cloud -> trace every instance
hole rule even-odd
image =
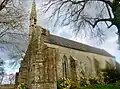
[[[112,54],[112,55],[116,57],[116,59],[120,64],[120,54],[119,56],[120,51],[118,49],[117,39],[118,39],[116,32],[117,30],[115,26],[114,26],[109,29],[107,28],[105,24],[101,23],[98,25],[103,29],[104,33],[105,34],[103,39],[106,39],[101,43],[97,40],[95,39],[97,38],[90,39],[92,38],[85,37],[87,38],[82,37],[82,35],[75,36],[73,32],[72,33],[72,29],[68,26],[63,27],[57,26],[55,29],[54,27],[51,23],[53,22],[48,23],[47,19],[44,19],[50,15],[50,11],[48,14],[48,16],[43,16],[45,15],[41,13],[44,13],[41,11],[40,13],[42,14],[38,14],[38,24],[44,27],[49,30],[52,34],[56,34],[56,35],[70,39],[78,42],[90,45],[96,47],[103,49],[104,49],[108,52]],[[37,7],[40,9],[42,2],[38,3],[40,2],[37,0]]]

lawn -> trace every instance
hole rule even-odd
[[[83,87],[79,88],[81,89],[120,89],[120,83],[116,83],[112,84],[102,85],[96,85]]]

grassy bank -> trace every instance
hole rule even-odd
[[[79,89],[120,89],[120,83],[116,83],[112,84],[102,85],[92,85],[90,86],[82,87]]]

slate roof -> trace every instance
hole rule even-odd
[[[51,35],[48,37],[48,41],[47,42],[51,44],[59,45],[60,46],[69,48],[82,51],[87,52],[93,53],[106,56],[111,57],[115,57],[113,56],[107,52],[103,49],[101,49],[90,46],[80,43],[74,41],[64,38],[53,35]]]

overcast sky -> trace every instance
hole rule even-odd
[[[88,37],[85,38],[78,35],[79,36],[75,36],[73,33],[71,28],[69,28],[69,26],[64,27],[60,27],[58,26],[53,32],[53,27],[49,25],[47,20],[46,19],[47,15],[46,17],[47,14],[49,17],[50,13],[47,13],[45,16],[42,12],[42,10],[39,11],[39,9],[38,12],[38,24],[46,28],[47,29],[53,34],[63,37],[79,42],[90,45],[96,47],[103,49],[104,49],[111,54],[116,57],[115,61],[116,59],[120,64],[120,51],[118,50],[117,37],[116,32],[117,30],[115,26],[113,26],[109,29],[108,30],[104,24],[100,24],[100,25],[102,28],[103,30],[104,28],[105,36],[105,41],[102,43],[101,44],[98,40],[97,42],[96,39],[92,39]],[[38,9],[44,8],[41,6],[42,0],[36,0],[37,5],[37,9]]]

